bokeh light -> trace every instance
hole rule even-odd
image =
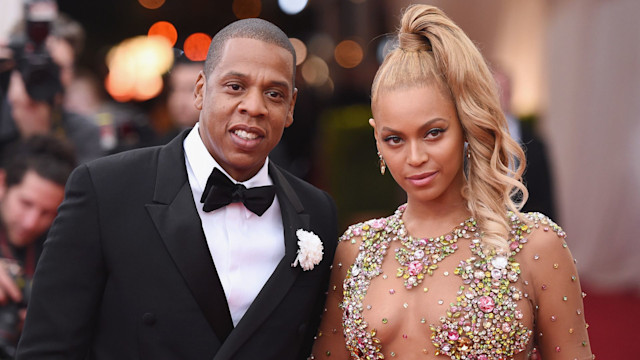
[[[133,96],[134,79],[123,75],[124,73],[113,72],[106,75],[104,87],[114,100],[121,102],[126,102],[131,100]]]
[[[238,19],[242,19],[258,17],[260,15],[262,6],[261,0],[233,0],[232,7],[233,13]]]
[[[382,63],[387,55],[389,53],[393,50],[398,46],[398,41],[397,36],[393,35],[388,35],[383,37],[377,46],[376,57],[379,63]]]
[[[295,50],[296,56],[296,64],[297,66],[303,63],[305,60],[307,56],[307,48],[305,44],[300,40],[296,38],[290,38],[290,40]]]
[[[162,75],[170,69],[174,59],[172,46],[167,38],[160,36],[139,36],[125,40],[112,48],[107,55],[106,60],[109,72],[105,80],[105,88],[114,99],[121,102],[132,100],[142,101],[150,99],[158,95],[162,89]]]
[[[327,63],[322,59],[311,54],[303,64],[301,70],[301,74],[303,78],[306,83],[312,86],[318,87],[323,85],[329,78],[329,69]]]
[[[323,33],[318,33],[309,40],[309,44],[308,48],[310,53],[314,54],[326,61],[331,61],[333,58],[335,44],[331,37],[327,34]]]
[[[140,5],[148,9],[157,9],[162,6],[165,2],[165,0],[139,0],[137,1],[141,4]]]
[[[318,94],[323,96],[327,98],[331,97],[334,93],[335,89],[335,85],[330,76],[325,83],[318,87],[316,87],[316,92],[317,90]]]
[[[195,33],[186,38],[184,45],[184,53],[186,57],[192,61],[205,61],[207,54],[212,38],[208,35],[204,33]]]
[[[300,12],[307,6],[308,0],[278,0],[278,4],[281,10],[287,14],[292,15],[296,14]]]
[[[161,36],[166,38],[170,42],[171,46],[175,46],[178,36],[177,30],[172,23],[165,21],[158,21],[152,25],[149,29],[148,36]]]
[[[137,80],[135,84],[135,93],[134,100],[139,100],[141,101],[153,98],[160,94],[162,90],[163,86],[163,80],[161,76],[152,76],[148,77],[144,77]]]
[[[356,42],[352,40],[344,40],[336,46],[334,54],[336,62],[341,66],[345,68],[353,68],[360,64],[363,58],[364,54],[362,47]]]

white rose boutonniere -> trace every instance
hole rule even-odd
[[[322,242],[318,236],[312,232],[301,229],[297,229],[296,234],[299,240],[298,245],[299,248],[297,254],[298,254],[294,262],[290,265],[294,267],[300,264],[304,271],[311,270],[315,267],[314,266],[319,264],[322,259],[323,253],[323,246]]]

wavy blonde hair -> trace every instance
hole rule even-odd
[[[505,117],[500,107],[498,92],[494,78],[479,50],[460,28],[438,8],[426,5],[412,5],[405,10],[398,33],[399,46],[388,54],[376,74],[372,87],[372,104],[374,108],[379,94],[399,89],[424,86],[437,86],[450,97],[455,105],[471,157],[467,163],[465,171],[466,180],[461,193],[467,203],[467,207],[484,233],[483,242],[491,249],[507,249],[511,229],[506,213],[509,209],[522,219],[520,209],[528,197],[528,191],[521,181],[525,166],[525,156],[523,150],[510,135]],[[515,195],[519,200],[513,201]]]

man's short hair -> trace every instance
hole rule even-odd
[[[293,58],[292,81],[293,88],[295,85],[296,56],[294,47],[286,34],[277,26],[265,20],[257,18],[250,18],[236,21],[228,25],[217,33],[212,39],[204,66],[204,71],[205,75],[209,75],[221,60],[224,46],[227,40],[235,38],[246,38],[258,40],[281,47],[290,52]]]
[[[5,182],[7,188],[21,183],[26,173],[31,170],[36,172],[39,176],[55,183],[59,185],[64,186],[70,174],[77,164],[74,150],[71,144],[64,140],[51,135],[35,135],[19,141],[8,148],[3,162],[6,175]]]

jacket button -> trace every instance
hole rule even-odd
[[[152,313],[145,313],[142,318],[144,324],[149,325],[154,325],[156,322],[156,316]]]

